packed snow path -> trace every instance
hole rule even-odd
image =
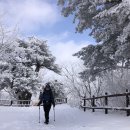
[[[130,130],[130,117],[126,117],[124,113],[123,114],[115,113],[114,114],[110,113],[111,114],[106,115],[102,112],[98,112],[92,113],[91,111],[87,111],[84,113],[83,111],[76,108],[71,108],[70,106],[66,105],[57,105],[55,109],[56,109],[56,120],[54,123],[54,116],[53,109],[51,109],[50,116],[50,124],[48,125],[46,125],[42,122],[44,122],[43,111],[41,106],[41,122],[39,125],[38,120],[38,111],[39,111],[38,107],[26,107],[28,108],[20,107],[0,107],[0,130]]]

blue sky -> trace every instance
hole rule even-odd
[[[49,45],[50,49],[57,59],[57,62],[60,63],[68,62],[68,63],[72,61],[76,62],[76,61],[72,56],[72,54],[78,51],[83,47],[88,45],[89,44],[94,44],[95,40],[91,37],[89,35],[90,30],[84,31],[84,33],[80,34],[79,33],[75,33],[75,25],[71,22],[73,22],[73,20],[72,16],[67,18],[63,17],[61,14],[60,9],[57,5],[57,0],[1,0],[0,3],[0,11],[2,15],[2,24],[3,22],[6,26],[13,27],[17,27],[19,31],[18,33],[23,37],[36,36],[43,39],[47,40]],[[61,56],[61,52],[62,54],[62,59]]]
[[[89,41],[94,43],[95,42],[93,38],[89,36],[90,30],[83,31],[85,32],[83,33],[76,33],[75,30],[75,26],[76,26],[73,22],[73,16],[70,16],[66,18],[62,15],[61,16],[61,11],[59,6],[57,6],[57,4],[56,0],[42,0],[45,1],[49,4],[54,6],[53,7],[57,10],[55,10],[57,13],[58,17],[56,22],[54,22],[54,24],[49,25],[45,25],[43,24],[42,26],[42,23],[39,24],[34,28],[37,29],[31,32],[27,31],[28,32],[22,32],[24,36],[36,35],[34,36],[40,35],[41,37],[41,35],[45,36],[52,35],[56,34],[59,35],[62,33],[68,32],[69,33],[69,37],[65,40],[73,40],[77,42],[84,41]],[[51,17],[50,15],[49,17]]]

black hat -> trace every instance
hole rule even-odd
[[[49,88],[50,90],[50,84],[48,82],[45,87],[45,88]]]

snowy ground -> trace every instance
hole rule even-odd
[[[91,113],[93,112],[87,110],[85,113],[82,111],[78,109],[69,107],[68,105],[57,105],[56,108],[56,120],[54,123],[53,118],[54,113],[52,108],[50,115],[50,124],[48,125],[43,124],[44,120],[42,110],[41,111],[41,122],[39,125],[38,120],[38,107],[21,108],[19,107],[0,107],[0,130],[130,130],[130,117],[126,117],[125,114],[126,113],[121,114],[117,113],[111,113],[107,115],[106,116],[103,112],[99,112]]]

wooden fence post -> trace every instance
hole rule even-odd
[[[67,97],[65,100],[67,104]]]
[[[107,98],[108,93],[106,91],[105,96],[105,107],[109,106],[108,105],[108,96]],[[108,114],[108,110],[109,109],[105,108],[105,114]]]
[[[84,113],[86,111],[86,107],[85,109],[86,105],[86,96],[84,96],[83,103],[84,109]]]
[[[92,101],[92,107],[94,107],[95,107],[95,96],[93,94]],[[95,109],[93,108],[92,111],[93,112],[95,112]]]
[[[11,99],[10,104],[11,107],[13,103],[13,102]]]
[[[126,89],[126,107],[130,106],[129,105],[129,97],[127,93],[128,93],[128,89]],[[130,110],[126,110],[126,115],[129,116],[130,114]]]

